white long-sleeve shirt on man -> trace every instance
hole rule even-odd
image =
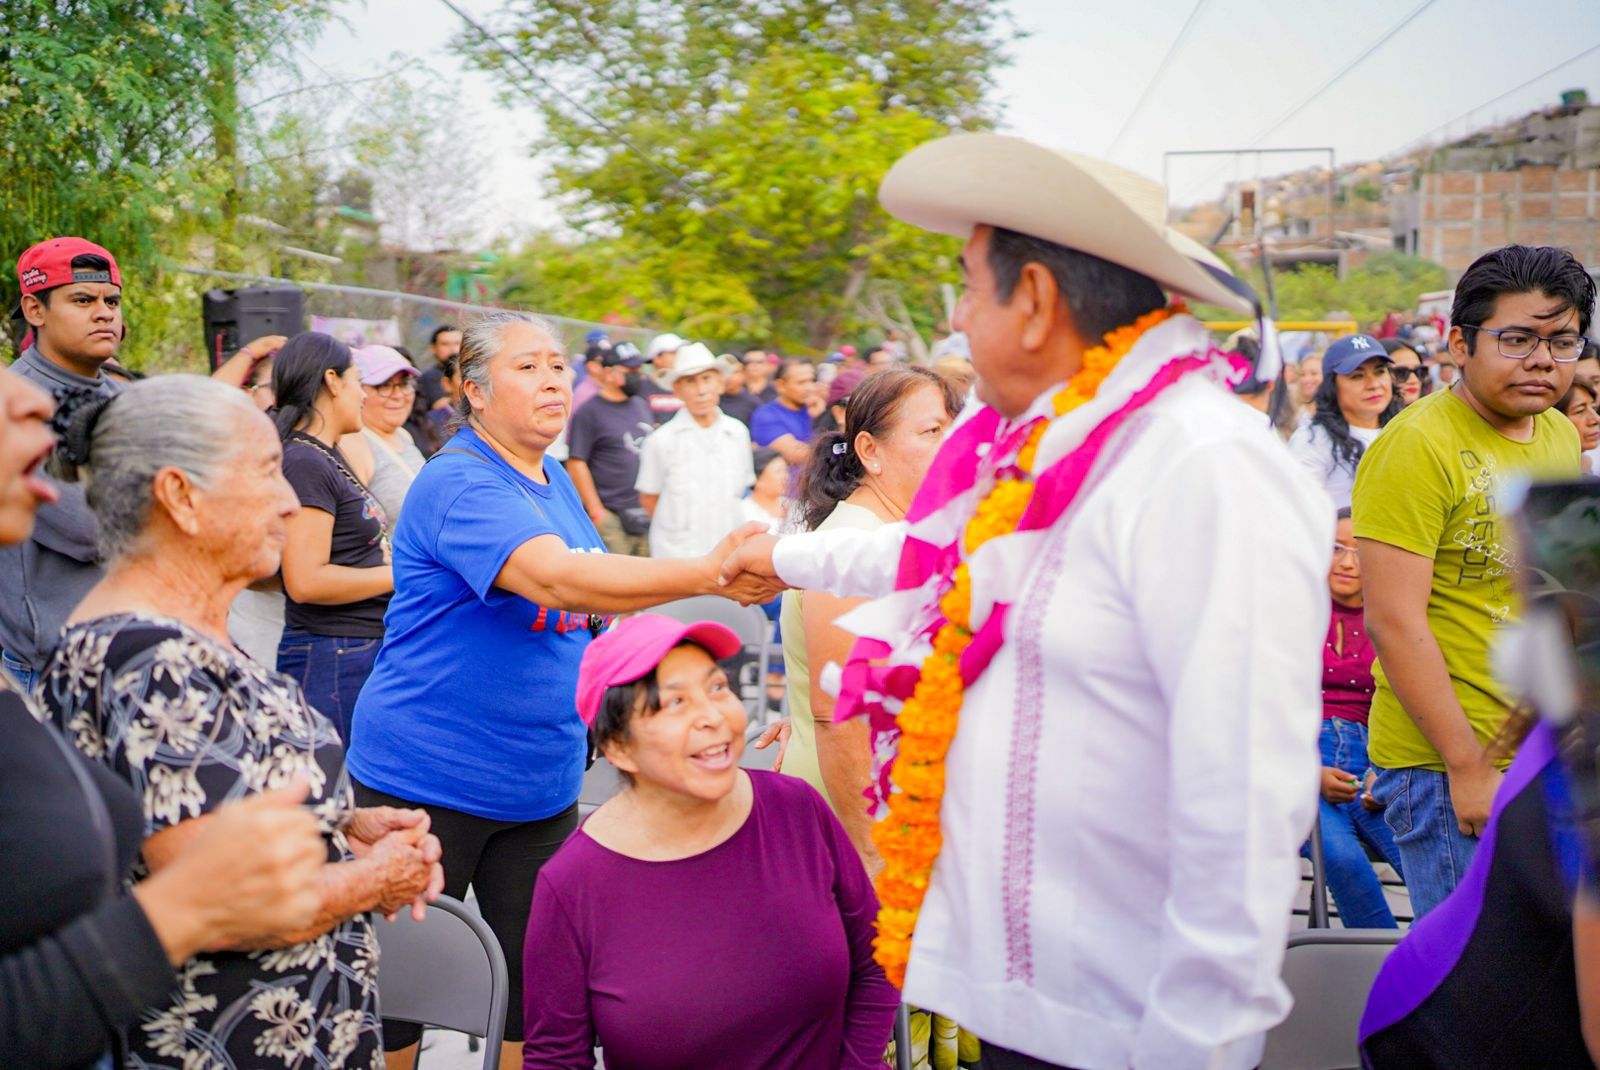
[[[948,764],[942,819],[943,845],[917,925],[904,998],[947,1015],[990,1042],[1055,1063],[1091,1070],[1245,1070],[1259,1063],[1263,1033],[1286,1015],[1291,999],[1279,976],[1299,869],[1298,852],[1316,812],[1321,653],[1329,613],[1326,578],[1333,537],[1333,510],[1250,409],[1197,377],[1158,397],[1106,450],[1120,457],[1043,538],[1007,620],[1007,641],[967,694]],[[904,524],[869,532],[816,533],[780,539],[773,561],[786,583],[845,596],[880,597],[892,590]]]

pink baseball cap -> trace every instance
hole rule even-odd
[[[724,660],[743,650],[743,643],[732,630],[723,625],[708,621],[687,624],[659,614],[645,613],[628,618],[590,643],[580,663],[576,695],[577,710],[585,725],[593,728],[608,688],[637,681],[649,674],[672,649],[686,641],[694,642],[705,648],[715,660]]]
[[[354,350],[353,357],[360,372],[361,381],[364,385],[377,386],[389,381],[396,373],[404,373],[414,378],[419,374],[415,367],[399,352],[388,346],[373,344]]]

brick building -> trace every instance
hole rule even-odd
[[[1562,246],[1594,269],[1600,266],[1600,169],[1561,169],[1545,166],[1525,166],[1513,170],[1423,173],[1417,190],[1391,199],[1391,224],[1397,247],[1441,264],[1454,275],[1461,273],[1482,251],[1508,243]]]

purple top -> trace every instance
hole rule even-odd
[[[1364,626],[1364,610],[1360,607],[1349,607],[1333,601],[1329,628],[1323,654],[1323,720],[1335,717],[1363,724],[1367,723],[1374,690],[1373,664],[1375,652]]]
[[[639,1070],[879,1068],[900,997],[871,956],[877,900],[859,858],[838,821],[815,790],[797,778],[750,770],[753,800],[750,817],[727,841],[694,857],[662,863],[632,859],[605,848],[579,829],[544,867],[538,877],[524,954],[525,1026],[524,1070],[592,1069],[597,1034],[608,1070]]]

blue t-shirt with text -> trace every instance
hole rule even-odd
[[[585,614],[548,610],[493,584],[515,549],[536,536],[556,534],[575,552],[604,553],[602,542],[560,464],[544,460],[545,485],[521,476],[470,428],[460,431],[422,470],[411,487],[393,537],[394,595],[387,612],[383,647],[354,711],[347,766],[360,783],[387,794],[499,821],[533,821],[561,813],[576,801],[584,772],[587,733],[574,707],[578,665],[591,639]]]

